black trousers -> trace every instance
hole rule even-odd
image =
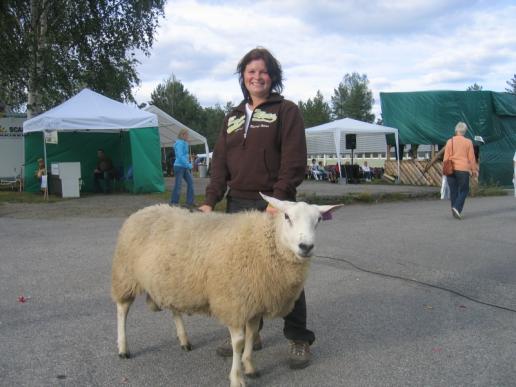
[[[290,340],[302,341],[307,342],[311,345],[315,340],[314,332],[307,329],[306,319],[307,315],[306,304],[304,289],[303,289],[298,299],[295,303],[294,308],[288,315],[284,317],[284,327],[283,332],[285,337]],[[264,199],[257,200],[234,198],[228,195],[226,213],[236,213],[255,209],[261,211],[265,211],[268,203]],[[260,323],[260,330],[263,325],[263,319]]]

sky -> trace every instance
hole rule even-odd
[[[308,0],[296,0],[232,1],[168,0],[150,56],[139,56],[140,64],[137,69],[142,83],[133,90],[137,102],[148,102],[155,87],[173,75],[206,107],[231,101],[235,104],[243,100],[235,70],[240,59],[251,49],[260,46],[267,48],[279,61],[283,67],[284,85],[283,96],[295,102],[314,97],[319,89],[328,102],[346,73],[367,74],[375,101],[373,111],[377,116],[381,113],[379,93],[430,90],[465,90],[474,83],[481,85],[484,90],[505,91],[506,83],[516,75],[516,0],[367,0],[318,1]]]

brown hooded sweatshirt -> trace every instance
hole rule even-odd
[[[228,186],[230,197],[248,199],[261,199],[259,192],[283,200],[295,200],[297,186],[304,180],[307,156],[306,142],[303,119],[297,105],[277,94],[272,93],[268,100],[254,109],[246,137],[245,135],[245,101],[235,108],[225,117],[223,126],[214,149],[211,170],[211,179],[206,191],[205,203],[213,207],[223,198]]]

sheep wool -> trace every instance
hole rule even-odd
[[[227,326],[243,326],[253,317],[260,316],[271,318],[288,315],[302,290],[310,260],[300,261],[291,250],[282,245],[279,239],[277,229],[278,218],[254,211],[231,215],[216,213],[192,213],[186,210],[166,205],[155,205],[138,211],[127,219],[120,232],[113,260],[112,275],[112,297],[115,302],[131,302],[136,295],[145,292],[159,308],[165,308],[182,313],[202,313],[214,316]]]

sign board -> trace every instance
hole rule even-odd
[[[45,142],[48,144],[58,144],[58,134],[57,130],[53,130],[51,131],[45,131],[44,134],[45,138]]]
[[[26,119],[26,115],[22,114],[10,113],[0,113],[0,137],[19,137],[23,136],[23,123]]]

